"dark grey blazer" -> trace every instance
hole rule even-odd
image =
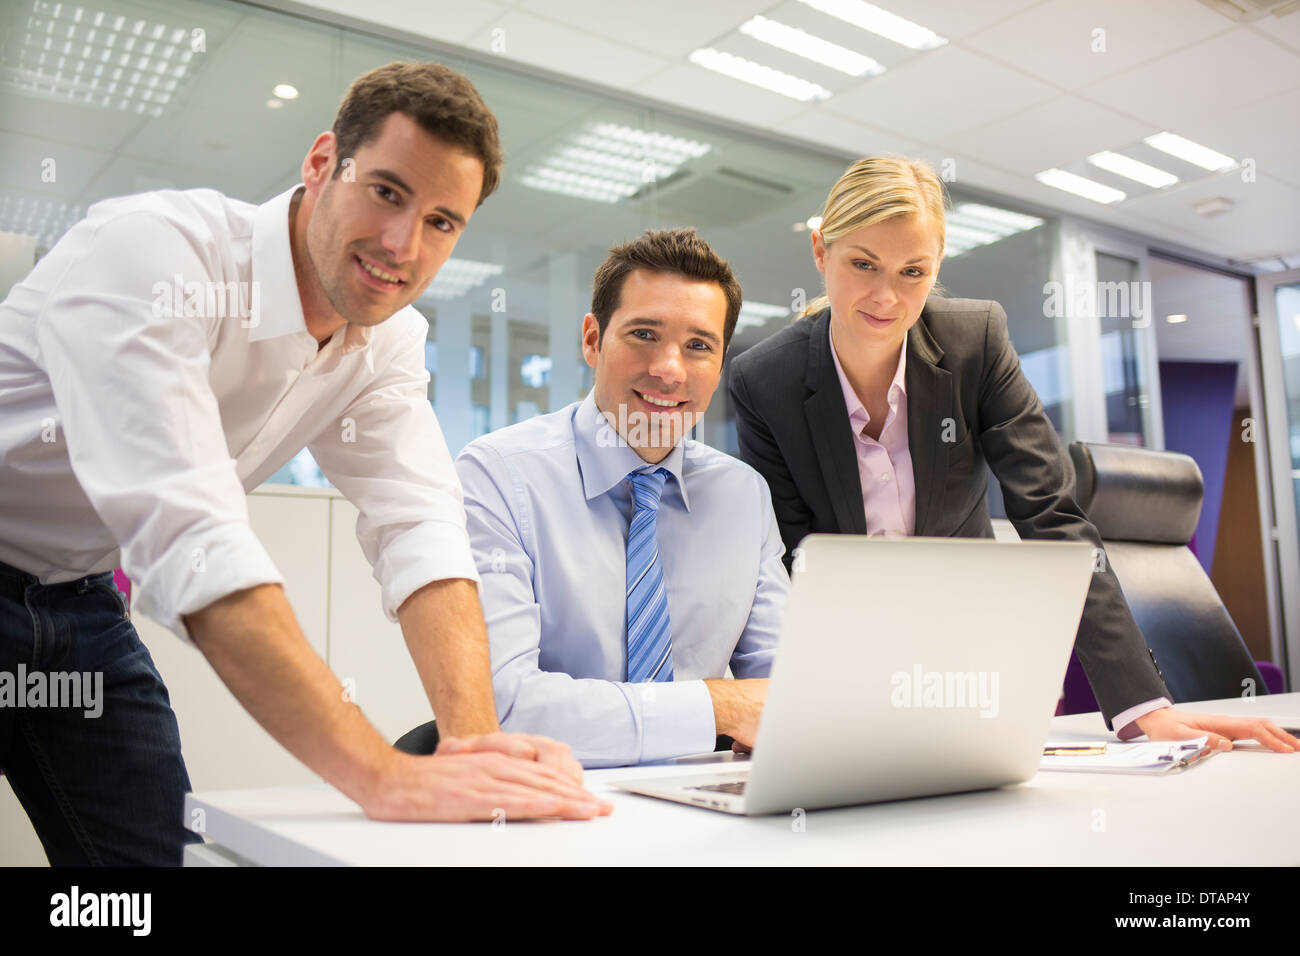
[[[994,301],[931,297],[907,337],[906,389],[909,445],[916,490],[916,536],[993,537],[986,500],[987,464],[1001,485],[1008,517],[1023,539],[1079,539],[1101,547],[1099,535],[1074,499],[1074,468],[1009,342],[1005,311]],[[828,309],[793,324],[737,356],[731,364],[729,389],[736,413],[740,457],[767,478],[787,555],[807,533],[867,533],[853,433],[830,349]],[[1107,721],[1131,706],[1168,694],[1109,565],[1094,574],[1074,647]]]

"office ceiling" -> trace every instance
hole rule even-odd
[[[1156,236],[1269,271],[1300,262],[1300,12],[1237,23],[1197,0],[888,0],[880,5],[949,39],[940,49],[916,53],[789,0],[512,0],[457,0],[456,4],[405,0],[269,1],[268,6],[317,10],[346,20],[471,48],[511,64],[522,64],[854,155],[895,150],[953,164],[956,181]],[[1142,144],[1143,137],[1166,129],[1252,164],[1248,172],[1204,173],[1164,157],[1164,164],[1190,176],[1173,187],[1152,191],[1091,167],[1085,157],[1100,150],[1125,151],[1138,158],[1162,157]],[[737,34],[737,27],[756,14],[787,22],[879,60],[889,68],[882,75],[857,80]],[[806,104],[704,69],[686,58],[705,46],[746,56],[828,87],[834,94],[823,102]],[[1124,188],[1130,198],[1106,207],[1035,182],[1033,173],[1054,166]],[[1209,218],[1196,213],[1196,204],[1219,197],[1232,201],[1231,211]]]

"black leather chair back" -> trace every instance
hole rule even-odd
[[[1187,546],[1195,530],[1202,504],[1203,480],[1197,463],[1188,455],[1117,445],[1074,441],[1069,448],[1077,475],[1077,500],[1098,531],[1129,606],[1176,703],[1267,693],[1267,688],[1247,648],[1204,569]]]

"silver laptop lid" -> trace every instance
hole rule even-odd
[[[746,813],[852,804],[997,786],[1026,779],[1034,775],[1058,697],[1094,567],[1093,547],[1083,542],[1000,543],[976,539],[885,538],[844,535],[809,535],[796,553],[791,596],[758,733],[746,799]]]

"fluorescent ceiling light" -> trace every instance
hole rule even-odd
[[[1187,321],[1188,316],[1185,314],[1171,314],[1166,316],[1167,323],[1172,324],[1179,324]]]
[[[931,50],[947,44],[947,39],[922,26],[862,0],[798,0],[807,6],[915,50]]]
[[[755,16],[738,28],[741,33],[778,48],[855,77],[867,75],[877,75],[885,71],[885,67],[876,60],[808,33],[803,30],[760,16]]]
[[[650,130],[639,129],[608,122],[599,122],[590,125],[555,147],[538,162],[525,170],[520,182],[532,188],[610,204],[633,195],[648,183],[665,179],[674,174],[683,164],[708,153],[712,147],[708,144]]]
[[[438,300],[449,300],[461,297],[471,290],[481,285],[489,278],[503,273],[503,267],[499,264],[454,258],[449,258],[439,270],[437,274],[420,298]]]
[[[87,10],[64,3],[36,1],[29,16],[14,22],[0,60],[5,84],[38,96],[159,117],[186,73],[193,53],[187,42],[189,35],[185,29]]]
[[[979,247],[993,243],[1012,235],[1043,225],[1041,218],[979,203],[962,202],[955,205],[945,218],[945,255],[950,258]]]
[[[1120,201],[1126,198],[1126,194],[1122,191],[1060,169],[1052,168],[1035,174],[1035,179],[1044,184],[1078,195],[1096,202],[1107,204]]]
[[[1109,151],[1102,151],[1088,157],[1088,162],[1100,168],[1157,189],[1171,185],[1179,181],[1177,176],[1121,154]]]
[[[27,196],[9,194],[0,196],[0,231],[35,237],[39,248],[50,249],[60,237],[84,216],[85,206],[74,206],[65,201],[54,199],[39,199]]]
[[[818,84],[737,56],[710,48],[694,50],[689,57],[690,62],[714,71],[802,102],[825,100],[832,96],[831,92]]]
[[[735,331],[740,331],[746,328],[762,326],[772,319],[789,316],[792,311],[789,307],[745,300],[740,310]]]
[[[1149,146],[1210,171],[1222,171],[1238,164],[1235,159],[1165,130],[1144,140]]]
[[[298,89],[291,84],[284,83],[276,85],[272,90],[275,96],[285,100],[289,100],[297,98],[299,94]]]
[[[947,219],[992,228],[1003,236],[1034,228],[1043,224],[1044,220],[1038,217],[1009,210],[977,203],[964,202],[956,205],[950,213]]]

